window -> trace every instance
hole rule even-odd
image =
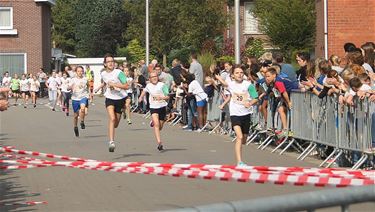
[[[244,13],[245,11],[244,18],[244,34],[263,34],[259,31],[258,26],[258,22],[256,18],[252,15],[252,10],[254,6],[254,2],[245,2],[244,4],[245,8]]]
[[[1,75],[8,70],[12,77],[15,74],[13,73],[21,74],[26,73],[26,53],[0,53],[0,73]]]
[[[11,7],[0,7],[0,29],[13,29],[13,8]]]

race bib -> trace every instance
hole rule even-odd
[[[150,95],[151,103],[160,104],[160,103],[164,103],[166,101],[159,98],[161,97],[165,97],[164,96],[163,94],[152,94],[154,95]]]
[[[248,101],[249,95],[248,93],[233,93],[232,96],[232,100],[234,103],[243,105]]]
[[[280,92],[275,88],[272,89],[272,90],[274,94],[275,97],[277,98],[281,96]]]

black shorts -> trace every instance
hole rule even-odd
[[[247,114],[249,115],[241,116],[230,116],[232,125],[232,127],[236,126],[240,126],[243,134],[249,134],[250,122],[250,115],[252,114]]]
[[[12,90],[12,93],[16,93],[19,94],[20,92],[19,88],[18,90]]]
[[[150,109],[151,114],[157,113],[159,116],[159,120],[164,121],[166,117],[166,107],[161,107],[163,108],[159,108],[155,109],[151,108]]]
[[[125,104],[125,97],[124,99],[116,100],[106,98],[105,101],[105,105],[106,107],[110,106],[114,106],[115,113],[121,114]]]
[[[21,91],[21,94],[25,94],[26,96],[30,96],[30,92],[28,91]]]

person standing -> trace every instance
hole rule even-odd
[[[105,104],[109,120],[108,123],[109,145],[109,152],[114,152],[115,148],[115,143],[114,139],[115,135],[115,128],[117,128],[121,119],[121,114],[124,107],[125,101],[127,94],[126,90],[129,86],[127,83],[127,79],[124,73],[120,70],[115,68],[115,62],[114,57],[110,54],[106,54],[104,57],[104,71],[101,72],[101,76],[103,83],[99,87],[95,89],[95,93],[96,92],[105,86],[107,87],[104,96],[106,97]]]
[[[82,66],[78,66],[76,69],[76,77],[72,79],[69,87],[72,91],[72,105],[74,113],[74,122],[73,120],[74,127],[74,132],[76,137],[80,136],[79,135],[78,126],[78,118],[79,116],[81,129],[85,129],[85,123],[84,125],[85,115],[85,109],[88,102],[89,95],[88,86],[88,81],[84,76],[84,70]]]
[[[189,72],[195,76],[195,80],[197,80],[201,87],[204,87],[204,84],[203,69],[201,65],[198,61],[197,58],[197,54],[193,53],[191,56],[192,61],[190,65]]]

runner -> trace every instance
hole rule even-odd
[[[126,89],[128,89],[127,79],[124,73],[120,70],[115,68],[115,64],[114,57],[110,54],[106,54],[104,57],[104,65],[105,69],[101,72],[101,76],[103,81],[101,85],[94,90],[95,94],[99,90],[105,86],[107,87],[104,94],[106,98],[105,102],[106,108],[108,115],[109,120],[108,124],[109,142],[109,152],[114,152],[115,148],[115,144],[114,140],[115,134],[115,128],[117,128],[121,119],[121,114],[124,107],[125,101],[126,95],[127,97]]]
[[[78,121],[78,116],[80,119],[80,123],[81,129],[85,129],[84,118],[85,120],[85,108],[88,101],[89,94],[88,87],[88,83],[87,79],[83,76],[84,70],[82,66],[78,66],[76,69],[76,77],[72,79],[69,87],[72,91],[72,105],[74,113],[74,132],[76,137],[80,136],[79,135],[78,126],[77,127]]]
[[[29,83],[30,81],[30,90],[32,101],[33,107],[36,108],[36,101],[39,94],[40,84],[40,83],[36,75],[34,75],[30,74]]]
[[[125,102],[124,115],[124,119],[127,118],[127,122],[129,125],[132,124],[131,119],[131,109],[132,95],[133,89],[132,89],[134,74],[130,72],[129,68],[126,65],[124,68],[124,72],[127,78],[127,83],[129,84],[129,88],[126,90],[127,94],[127,96]]]
[[[226,103],[230,102],[229,109],[232,126],[234,130],[236,135],[235,152],[236,157],[238,166],[243,166],[247,165],[242,161],[242,146],[246,141],[250,126],[250,114],[253,113],[253,105],[257,103],[258,99],[258,95],[255,88],[253,84],[248,81],[244,80],[244,72],[240,66],[236,65],[233,74],[234,80],[225,80],[219,79],[222,83],[228,89],[231,98],[228,98],[221,106],[220,104],[220,109],[223,109]]]
[[[49,77],[46,83],[46,85],[49,91],[49,94],[50,108],[53,110],[51,111],[55,111],[55,109],[57,102],[57,92],[59,85],[56,75],[56,73],[54,70],[51,75],[51,77]]]
[[[152,115],[152,121],[150,125],[154,128],[154,131],[157,142],[157,148],[160,152],[164,150],[163,145],[161,141],[160,131],[162,130],[166,115],[166,111],[167,101],[169,99],[168,90],[167,86],[163,82],[159,82],[158,73],[154,71],[152,71],[149,76],[150,81],[142,92],[142,93],[137,101],[142,102],[145,95],[149,93],[150,110]]]
[[[61,89],[63,98],[63,102],[62,109],[63,107],[63,112],[65,112],[66,116],[69,116],[69,104],[71,97],[71,88],[70,90],[69,85],[71,82],[71,78],[68,77],[68,73],[64,71],[61,80]]]
[[[86,70],[85,74],[89,84],[89,93],[90,91],[89,97],[90,95],[89,99],[89,103],[93,105],[94,105],[93,101],[94,95],[94,91],[93,93],[94,87],[94,71],[90,69],[90,66],[88,65],[86,65]]]
[[[10,88],[11,82],[11,78],[8,71],[4,73],[2,81],[2,86],[6,88]],[[8,101],[9,95],[9,91],[5,91],[3,92],[5,96],[5,100]]]
[[[11,81],[11,89],[13,96],[15,99],[14,107],[15,106],[17,106],[17,101],[20,95],[20,80],[17,74],[14,74],[14,77]]]
[[[26,74],[22,74],[21,80],[20,83],[20,88],[21,94],[23,101],[24,108],[27,108],[27,104],[30,94],[30,83],[29,79],[26,78]]]

